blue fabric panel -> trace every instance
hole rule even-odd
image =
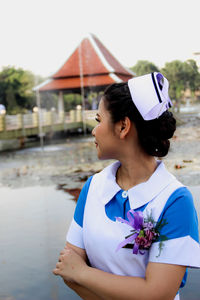
[[[85,205],[89,188],[91,181],[93,176],[92,176],[88,178],[88,179],[84,185],[80,193],[77,203],[74,215],[74,219],[79,226],[83,227],[83,220]]]
[[[122,196],[123,190],[120,190],[105,206],[105,211],[108,218],[113,221],[116,221],[116,217],[121,217],[124,219],[128,220],[127,217],[127,213],[131,208],[130,209],[130,204],[128,198],[129,197],[123,198]],[[143,206],[136,209],[135,211],[140,210],[142,212],[148,203]]]
[[[166,221],[168,224],[162,227],[159,234],[166,236],[168,239],[172,239],[186,236],[188,235],[192,237],[195,241],[199,242],[198,227],[198,220],[196,211],[194,205],[192,196],[189,190],[185,187],[181,187],[174,192],[169,198],[162,212],[158,221]]]
[[[174,192],[169,198],[162,212],[158,221],[164,221],[164,220],[168,223],[160,230],[160,234],[165,236],[169,239],[177,238],[182,237],[189,235],[198,242],[199,241],[198,230],[198,223],[197,214],[194,205],[192,196],[189,190],[185,187],[181,187]],[[188,271],[187,268],[182,281],[180,287],[181,288],[185,286],[187,278]]]
[[[188,268],[186,268],[186,271],[183,278],[181,283],[180,288],[183,288],[185,285],[187,280],[188,272]]]

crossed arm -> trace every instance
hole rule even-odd
[[[104,298],[101,298],[87,288],[83,286],[82,286],[76,282],[75,281],[67,280],[60,274],[58,274],[56,269],[54,269],[53,272],[55,275],[59,275],[64,278],[63,279],[66,285],[75,291],[82,299],[87,300],[101,300]],[[67,242],[66,245],[65,249],[71,249],[77,253],[83,260],[83,261],[87,263],[87,258],[85,250],[77,247]],[[63,253],[64,251],[64,250],[60,252]],[[60,262],[60,257],[59,260]],[[56,267],[57,269],[57,264]]]
[[[173,300],[178,290],[185,272],[185,267],[183,266],[157,263],[148,263],[145,278],[124,276],[114,275],[88,266],[86,262],[87,260],[86,254],[84,250],[67,243],[65,248],[60,253],[59,261],[56,265],[56,267],[53,271],[54,274],[62,277],[67,285],[73,289],[82,299],[89,300],[124,300],[122,299],[131,300]]]

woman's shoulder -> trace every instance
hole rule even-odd
[[[177,233],[181,230],[182,236],[187,234],[185,232],[189,235],[193,237],[197,242],[198,240],[198,218],[193,199],[193,197],[190,191],[187,187],[180,187],[171,194],[166,203],[162,213],[160,219],[166,219],[169,225],[169,226],[176,227],[176,230],[173,231]]]
[[[189,189],[185,186],[180,186],[182,187],[179,187],[174,191],[173,192],[168,199],[165,206],[165,210],[172,206],[176,206],[177,209],[186,210],[187,210],[194,207],[193,197],[192,194]]]

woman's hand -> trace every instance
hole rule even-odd
[[[79,255],[72,249],[68,248],[70,247],[65,247],[60,253],[59,259],[55,269],[53,270],[53,274],[61,276],[65,281],[72,282],[78,282],[78,277],[83,271],[84,273],[84,269],[88,267],[86,263],[83,258]]]

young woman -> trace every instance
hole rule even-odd
[[[55,275],[60,275],[68,286],[75,290],[84,299],[90,300],[101,299],[162,300],[179,299],[178,289],[185,284],[187,273],[187,267],[200,267],[200,252],[198,228],[198,221],[191,194],[175,177],[166,170],[163,163],[154,157],[164,157],[168,152],[170,144],[169,139],[173,136],[176,126],[172,113],[167,110],[172,105],[168,95],[168,81],[161,73],[152,73],[144,76],[133,78],[126,83],[114,84],[107,88],[100,102],[96,119],[98,123],[92,133],[94,137],[99,159],[115,159],[116,161],[101,172],[88,179],[81,192],[77,205],[74,217],[68,233],[66,247],[61,251],[58,263],[53,271]]]

